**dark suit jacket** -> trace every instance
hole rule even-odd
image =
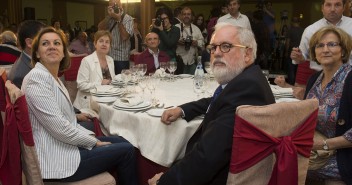
[[[339,112],[337,121],[336,126],[336,130],[335,137],[341,136],[347,131],[352,128],[352,72],[350,72],[346,78],[342,93],[340,101]],[[343,181],[348,185],[352,185],[352,147],[348,148],[337,149],[336,157],[338,169]],[[321,73],[321,71],[312,75],[307,84],[305,95],[304,100],[308,93]]]
[[[146,75],[148,75],[150,73],[154,73],[156,70],[154,62],[154,58],[152,54],[150,53],[148,49],[147,49],[144,51],[139,55],[137,57],[135,61],[135,64],[147,64],[147,70]],[[170,59],[168,55],[163,51],[159,51],[159,53],[158,57],[159,63],[162,62],[166,62],[170,61]]]
[[[258,66],[251,65],[235,78],[229,82],[218,97],[213,103],[205,117],[200,127],[188,142],[185,157],[170,168],[160,179],[158,184],[167,185],[226,185],[232,148],[235,110],[239,105],[265,105],[275,103],[274,97],[266,79]],[[188,121],[201,114],[205,113],[210,103],[211,98],[207,98],[197,101],[185,104],[180,106],[185,111],[185,119]]]
[[[20,89],[21,89],[23,78],[29,73],[32,68],[31,63],[31,58],[28,57],[23,51],[20,56],[13,65],[9,74],[8,75],[8,80],[10,80]]]

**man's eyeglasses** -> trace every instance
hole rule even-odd
[[[329,43],[324,44],[326,43],[319,43],[315,45],[315,48],[318,49],[323,49],[326,45],[329,49],[333,49],[337,47],[338,46],[340,46],[340,43],[336,42],[327,42]]]
[[[212,54],[216,51],[217,47],[219,46],[221,52],[224,53],[228,53],[231,49],[231,48],[235,47],[246,48],[246,49],[250,47],[247,46],[234,44],[224,43],[220,43],[222,44],[216,45],[211,44],[207,46],[207,47]]]

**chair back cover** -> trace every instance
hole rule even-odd
[[[71,65],[69,69],[64,72],[65,81],[76,81],[77,79],[78,72],[81,62],[81,61],[85,56],[85,55],[83,56],[75,56],[71,57]]]
[[[6,105],[5,90],[5,83],[7,79],[7,77],[6,70],[4,68],[0,68],[0,124],[3,124],[5,117],[4,118],[5,114]]]
[[[247,105],[238,107],[236,111],[232,153],[227,185],[278,185],[282,184],[289,185],[305,185],[306,174],[308,167],[308,160],[313,143],[314,130],[316,125],[318,106],[318,100],[313,99],[296,102],[285,102],[273,104],[265,106],[249,106]]]

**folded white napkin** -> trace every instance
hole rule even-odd
[[[293,89],[291,88],[283,88],[275,85],[271,85],[272,92],[275,94],[291,94],[293,93]]]
[[[113,79],[115,81],[122,81],[122,79],[121,74],[116,75]]]
[[[140,104],[143,103],[143,99],[142,98],[137,96],[138,97],[130,97],[122,98],[119,100],[125,104],[125,105],[130,106],[135,106]]]
[[[161,69],[157,69],[154,73],[155,76],[160,77],[163,72]]]
[[[96,93],[112,93],[116,92],[117,88],[114,88],[114,86],[108,85],[102,85],[100,86],[96,86]]]

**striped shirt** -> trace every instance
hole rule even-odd
[[[35,67],[27,74],[23,81],[22,90],[26,96],[29,114],[33,132],[33,136],[38,157],[42,176],[45,179],[59,179],[71,176],[76,172],[80,162],[80,155],[78,147],[89,149],[91,149],[95,146],[97,139],[89,135],[94,133],[87,130],[77,124],[76,117],[66,89],[60,80],[56,81],[46,68],[40,63],[36,63]]]
[[[109,54],[114,60],[115,61],[129,61],[129,54],[131,45],[130,40],[130,39],[123,41],[121,38],[118,24],[117,23],[111,32],[112,36],[111,48]],[[130,36],[130,38],[133,34],[133,19],[130,15],[126,14],[123,17],[122,23],[126,30]],[[115,22],[115,20],[111,18],[110,19],[108,23],[108,29],[110,30],[113,26]]]

